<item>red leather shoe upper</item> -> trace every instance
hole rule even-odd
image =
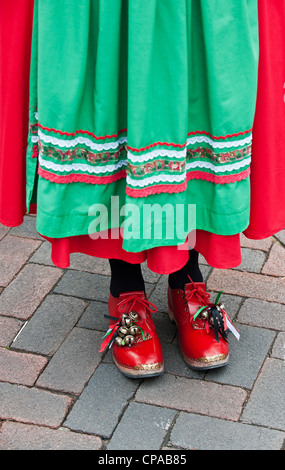
[[[119,298],[115,298],[110,294],[108,306],[110,316],[119,320],[110,320],[110,328],[114,328],[122,318],[122,314],[128,314],[132,311],[135,311],[139,317],[135,324],[139,327],[139,332],[135,337],[135,343],[131,346],[119,346],[114,342],[112,346],[113,356],[116,362],[126,367],[131,369],[140,365],[163,364],[163,356],[161,344],[157,335],[155,326],[150,312],[156,312],[156,307],[148,301],[145,293],[140,291],[121,294]]]
[[[168,301],[170,313],[174,318],[177,325],[180,347],[182,354],[186,357],[194,360],[206,357],[210,357],[222,355],[228,356],[228,342],[218,333],[218,342],[216,339],[214,329],[210,322],[210,316],[206,318],[208,314],[202,311],[195,319],[195,315],[201,307],[213,305],[209,303],[210,294],[206,292],[205,283],[190,283],[185,285],[185,290],[168,288]]]

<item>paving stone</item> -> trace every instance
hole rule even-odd
[[[47,364],[48,360],[43,357],[24,353],[16,352],[2,348],[0,348],[0,381],[29,386],[33,386],[36,382],[37,378]]]
[[[181,356],[178,345],[176,344],[169,344],[162,342],[163,353],[165,365],[165,372],[171,374],[190,378],[203,379],[204,373],[190,369],[186,364]]]
[[[102,446],[102,442],[99,437],[76,433],[62,428],[56,430],[41,426],[29,425],[19,423],[5,422],[1,429],[0,450],[83,450],[100,450]]]
[[[37,231],[36,226],[36,217],[32,216],[25,216],[24,219],[23,223],[17,227],[12,228],[10,232],[13,235],[20,237],[25,237],[35,239],[45,240],[41,236]]]
[[[86,307],[86,304],[83,300],[65,296],[52,294],[47,296],[37,311],[29,321],[14,342],[12,346],[15,348],[27,351],[34,352],[44,355],[51,356],[54,354],[75,325]]]
[[[126,405],[135,392],[138,385],[139,381],[135,379],[130,380],[121,374],[115,365],[107,364],[101,364],[98,368],[72,409],[65,422],[64,426],[76,431],[100,435],[104,438],[110,438]]]
[[[157,332],[157,333],[161,342],[172,342],[176,334],[176,325],[171,322],[169,318],[168,314],[165,314],[158,312],[152,315],[156,328]]]
[[[265,274],[276,276],[285,276],[285,247],[282,246],[277,244],[274,244],[270,252],[270,253],[269,257],[262,270],[262,273]]]
[[[0,383],[0,419],[5,420],[11,420],[23,422],[29,424],[34,424],[48,426],[54,428],[56,428],[60,426],[72,403],[72,399],[66,396],[51,393],[43,390],[39,390],[35,388],[29,388],[19,385],[13,385],[6,383]]]
[[[33,255],[30,259],[30,262],[47,265],[48,266],[54,266],[54,265],[51,259],[51,246],[50,242],[46,241],[41,244],[41,245]]]
[[[53,287],[62,275],[62,271],[60,269],[32,264],[27,264],[12,282],[3,291],[0,296],[0,315],[11,316],[21,319],[26,320],[31,317],[31,316],[45,297]]]
[[[207,280],[212,270],[212,269],[213,268],[208,265],[200,265],[200,269],[205,283],[207,283]]]
[[[110,270],[109,263],[107,259],[102,259],[90,256],[80,253],[72,253],[70,256],[70,265],[68,269],[100,274],[105,275],[110,275]],[[31,259],[31,262],[53,266],[53,263],[51,259],[51,244],[48,242],[44,242]]]
[[[93,273],[110,276],[111,273],[109,263],[107,259],[103,259],[94,257],[79,253],[75,253],[70,255],[70,265],[69,269],[73,269]]]
[[[272,357],[282,359],[284,362],[285,360],[285,332],[280,332],[277,336],[277,337],[272,350]]]
[[[83,314],[79,322],[78,321],[78,326],[84,328],[98,330],[104,332],[108,331],[109,325],[109,320],[103,316],[105,315],[109,315],[108,304],[103,302],[91,301],[86,310]]]
[[[274,332],[258,328],[249,327],[237,324],[241,337],[239,343],[232,334],[229,334],[230,360],[228,366],[217,369],[210,370],[206,372],[206,380],[212,380],[216,382],[244,387],[250,389],[252,388],[259,372],[266,357],[274,340],[275,336]]]
[[[37,381],[37,386],[49,389],[56,390],[77,395],[80,394],[101,360],[101,356],[99,351],[102,340],[102,334],[95,331],[78,328],[74,328],[55,354],[46,368]]]
[[[2,226],[4,225],[0,224],[0,240],[1,240],[6,236],[10,229],[10,227]]]
[[[26,262],[34,251],[39,247],[40,243],[39,241],[16,237],[8,235],[0,242],[0,257],[1,261],[0,280],[0,285],[4,287],[8,285]]]
[[[285,304],[285,279],[275,278],[268,276],[252,273],[248,273],[231,270],[214,269],[209,278],[208,283],[208,289],[211,290],[218,291],[222,290],[226,293],[264,300]]]
[[[169,429],[176,414],[176,411],[138,403],[131,403],[126,410],[107,447],[108,450],[126,450],[130,451],[135,450],[159,450],[162,445],[167,432]],[[138,430],[138,422],[139,424],[139,433]]]
[[[285,305],[276,303],[252,299],[247,299],[242,306],[238,315],[237,320],[242,323],[244,323],[255,326],[283,331],[285,330]]]
[[[233,269],[242,271],[260,273],[265,261],[266,257],[266,253],[260,250],[255,250],[247,248],[243,248],[241,249],[242,255],[242,262],[238,267],[234,268]]]
[[[275,234],[275,236],[284,246],[285,244],[285,230],[283,230]]]
[[[246,398],[246,392],[240,388],[203,381],[179,377],[175,377],[169,374],[164,375],[142,383],[139,388],[136,395],[136,401],[179,410],[186,411],[237,421],[239,418],[243,404]]]
[[[259,240],[255,240],[247,238],[244,234],[240,234],[241,247],[243,247],[260,250],[265,251],[267,252],[270,248],[273,242],[273,238],[271,237],[265,239]]]
[[[147,262],[145,262],[141,264],[142,272],[145,282],[153,283],[157,283],[161,276],[161,275],[150,270],[147,266]]]
[[[228,315],[230,319],[234,319],[238,312],[241,304],[244,299],[242,297],[238,296],[231,295],[225,294],[223,293],[220,300],[222,301],[225,306]],[[214,303],[217,296],[217,292],[215,293],[209,292],[211,295],[210,301]]]
[[[67,270],[58,284],[55,289],[54,292],[86,299],[108,302],[109,295],[110,289],[110,277],[101,275],[77,271],[75,270]]]
[[[13,318],[3,317],[5,316],[0,316],[0,347],[8,347],[16,336],[22,327],[24,323],[21,321]]]
[[[174,445],[191,450],[281,450],[284,438],[284,433],[255,426],[227,421],[209,417],[192,414],[181,413],[176,422],[171,433],[170,443]]]
[[[156,285],[156,286],[149,298],[150,301],[155,304],[158,309],[159,313],[160,312],[168,313],[167,296],[168,277],[166,276],[161,276],[161,277]]]
[[[247,423],[260,425],[282,430],[285,431],[285,410],[284,406],[285,370],[284,361],[268,358],[265,363],[252,391],[249,402],[248,402],[242,415],[242,421]]]

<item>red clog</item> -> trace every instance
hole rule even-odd
[[[112,347],[113,358],[115,363],[121,372],[126,376],[132,378],[139,378],[152,377],[160,375],[164,372],[164,365],[162,349],[151,314],[157,311],[156,307],[148,301],[145,292],[130,292],[121,294],[119,298],[115,298],[110,294],[108,306],[109,310],[110,327],[106,335],[100,351],[104,351],[107,347]]]
[[[226,331],[230,321],[228,316],[222,304],[209,302],[210,294],[206,292],[204,283],[196,283],[192,282],[185,285],[185,290],[168,288],[168,297],[169,315],[171,320],[176,322],[178,331],[180,351],[182,356],[189,367],[196,370],[205,370],[224,366],[228,363],[229,357],[229,350]],[[231,324],[232,332],[235,327]]]

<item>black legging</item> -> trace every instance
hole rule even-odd
[[[110,292],[115,297],[119,297],[121,293],[135,291],[145,291],[145,285],[140,264],[132,264],[121,260],[111,259],[109,261],[111,269],[111,277]],[[194,282],[203,282],[203,278],[199,266],[199,253],[194,250],[189,250],[189,258],[185,266],[181,269],[169,275],[169,284],[172,289],[184,289],[184,285],[189,282],[189,275]]]

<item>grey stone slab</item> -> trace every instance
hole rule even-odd
[[[86,304],[83,300],[60,295],[48,295],[44,301],[13,343],[12,346],[18,349],[50,356],[54,354],[75,325],[86,307]]]
[[[284,246],[285,244],[285,230],[281,230],[281,231],[275,234],[275,236]]]
[[[176,334],[176,325],[171,322],[169,318],[168,314],[165,314],[158,312],[154,314],[153,313],[152,317],[154,321],[156,328],[157,333],[161,342],[172,342]]]
[[[95,436],[91,436],[72,432],[66,429],[60,428],[55,430],[44,426],[27,425],[20,423],[15,423],[7,421],[3,425],[1,429],[1,435],[0,450],[83,450],[98,450],[102,447],[102,443],[101,439]]]
[[[19,226],[11,229],[10,234],[17,236],[30,238],[43,240],[43,239],[37,231],[36,224],[36,217],[32,216],[25,216],[24,219],[23,223]]]
[[[212,270],[212,269],[213,268],[208,265],[206,265],[200,264],[200,268],[203,278],[204,282],[207,283],[207,280]]]
[[[44,388],[60,391],[77,395],[81,393],[89,379],[94,372],[101,360],[101,355],[99,351],[102,340],[102,333],[75,327],[55,354],[46,368],[37,381],[37,385]]]
[[[277,337],[273,346],[272,353],[272,357],[282,359],[284,362],[285,360],[285,332],[282,332],[278,333]]]
[[[5,317],[0,315],[0,347],[8,347],[16,336],[24,324],[22,321],[12,318]]]
[[[268,358],[265,363],[263,368],[256,382],[248,402],[242,415],[242,421],[247,423],[270,427],[276,429],[285,430],[285,412],[284,401],[285,379],[285,365],[284,361]]]
[[[273,329],[281,331],[285,331],[285,305],[277,303],[260,300],[252,299],[246,299],[239,312],[237,319],[239,322],[255,326],[257,326],[269,329]],[[285,297],[285,291],[284,294]]]
[[[40,243],[38,240],[33,240],[25,238],[21,238],[8,235],[0,242],[0,258],[1,262],[0,277],[0,285],[4,287],[8,285],[12,281],[15,276],[25,264],[34,251],[39,247]]]
[[[70,255],[70,265],[69,269],[73,269],[81,271],[106,275],[111,275],[109,262],[107,259],[99,258],[88,255],[81,253],[74,253]]]
[[[54,287],[62,275],[62,270],[52,267],[28,263],[23,268],[10,284],[2,292],[0,296],[0,314],[26,320],[30,318],[34,313],[39,305]]]
[[[192,412],[214,417],[238,421],[244,403],[247,395],[243,389],[227,385],[221,385],[216,383],[182,377],[175,376],[165,373],[164,375],[154,378],[150,381],[144,381],[140,386],[136,394],[135,401],[178,410]]]
[[[90,256],[80,253],[72,253],[70,256],[70,265],[68,269],[105,275],[110,275],[110,269],[108,260]],[[30,261],[35,263],[53,266],[53,263],[51,259],[51,244],[48,242],[44,242],[42,245],[31,258]]]
[[[91,301],[89,305],[79,321],[78,326],[85,328],[97,330],[104,332],[108,331],[109,325],[109,320],[103,316],[109,314],[108,308],[108,304],[103,302]]]
[[[176,422],[171,433],[170,442],[172,445],[191,450],[281,450],[285,436],[283,432],[267,429],[261,427],[238,423],[193,414],[181,413]]]
[[[101,275],[73,270],[67,270],[58,284],[55,289],[54,292],[77,297],[87,299],[102,301],[107,302],[108,300],[110,288],[110,277],[108,276]]]
[[[101,364],[98,368],[69,414],[64,424],[64,426],[76,431],[100,435],[108,439],[112,434],[125,407],[138,387],[139,381],[135,379],[128,379],[120,373],[116,366],[109,364]]]
[[[190,378],[203,379],[204,375],[204,372],[195,371],[189,368],[181,356],[178,345],[176,344],[172,344],[162,343],[164,360],[165,362],[165,372],[170,373],[174,375],[187,377]]]
[[[147,266],[147,262],[145,262],[141,264],[142,272],[145,282],[152,283],[157,283],[161,276],[161,275],[150,270]]]
[[[237,341],[231,333],[228,335],[230,354],[230,361],[226,367],[211,370],[206,373],[206,380],[212,380],[216,382],[239,386],[251,389],[253,386],[258,374],[274,340],[275,336],[275,332],[263,329],[245,326],[236,324],[241,336],[240,341]]]
[[[0,240],[4,238],[6,236],[10,229],[10,227],[7,227],[1,224],[0,225]]]
[[[131,403],[126,410],[107,447],[108,450],[160,450],[167,432],[169,429],[176,414],[176,411],[171,410],[149,405],[137,403]]]
[[[59,427],[65,416],[72,402],[72,398],[65,396],[51,393],[44,390],[39,390],[34,387],[32,388],[4,383],[0,383],[0,419],[5,420],[12,420],[26,423],[42,425],[54,428]]]
[[[225,306],[226,311],[229,317],[229,318],[234,319],[236,316],[238,312],[242,302],[244,299],[241,297],[222,293],[220,300]],[[210,292],[211,296],[210,301],[214,302],[217,296],[217,292],[215,293]]]
[[[255,250],[248,248],[243,248],[241,249],[242,257],[242,263],[237,267],[232,269],[240,270],[248,272],[260,273],[266,259],[266,253],[260,250]]]
[[[162,276],[157,283],[155,288],[149,298],[150,301],[155,304],[158,310],[158,311],[166,313],[168,312],[167,297],[168,276]]]
[[[30,262],[41,264],[49,266],[54,266],[54,265],[51,259],[51,245],[48,241],[44,241],[41,245],[33,255],[30,259]]]

